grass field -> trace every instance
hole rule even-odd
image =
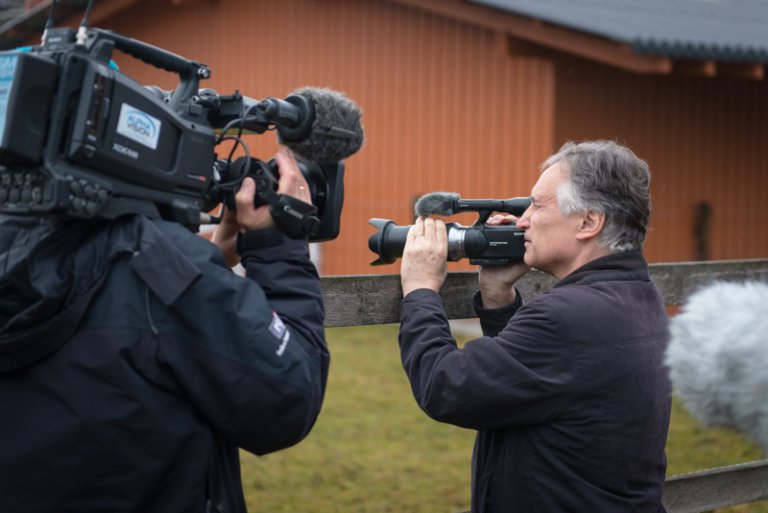
[[[287,513],[457,513],[469,509],[469,471],[474,432],[431,421],[416,405],[400,363],[397,342],[397,325],[328,329],[327,336],[332,355],[329,385],[322,413],[312,433],[296,447],[262,457],[242,453],[243,483],[250,512]],[[703,428],[675,403],[667,450],[669,475],[762,458],[761,451],[739,435],[725,430]],[[768,513],[767,501],[716,511],[720,513]]]

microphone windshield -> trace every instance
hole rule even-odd
[[[675,391],[692,414],[705,424],[727,426],[737,429],[758,442],[768,451],[768,402],[764,399],[768,385],[768,345],[765,340],[768,329],[768,318],[766,314],[768,302],[768,284],[756,282],[738,283],[719,282],[708,286],[691,295],[680,313],[670,320],[670,341],[666,354],[666,362]]]
[[[355,103],[340,92],[326,88],[304,87],[297,90],[290,94],[302,96],[310,100],[314,107],[315,117],[308,136],[300,140],[292,140],[281,133],[280,127],[278,127],[278,140],[304,159],[323,163],[340,161],[355,153],[362,147],[364,140],[363,130],[360,119],[362,115],[361,109]]]
[[[414,211],[417,216],[428,216],[433,214],[447,216],[454,214],[456,210],[456,204],[460,197],[458,193],[442,192],[435,192],[422,195],[415,204]]]

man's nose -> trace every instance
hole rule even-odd
[[[529,208],[518,218],[517,223],[516,223],[518,227],[523,228],[527,228],[530,224]]]

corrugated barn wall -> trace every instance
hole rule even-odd
[[[768,256],[768,201],[768,81],[718,79],[678,76],[641,76],[583,61],[572,59],[557,63],[555,140],[591,138],[616,138],[624,141],[650,163],[653,174],[654,215],[646,249],[649,259],[656,261],[682,261],[708,258],[717,259],[763,258]]]
[[[632,74],[562,55],[512,54],[494,32],[383,0],[190,0],[178,2],[143,1],[103,21],[100,25],[210,65],[214,77],[202,85],[226,94],[236,89],[251,97],[284,96],[303,85],[326,86],[345,92],[363,108],[367,145],[347,161],[346,194],[341,236],[320,246],[322,274],[396,273],[399,266],[369,267],[375,256],[367,249],[371,217],[388,218],[400,224],[412,223],[412,201],[424,192],[455,191],[465,198],[498,198],[530,194],[541,161],[566,140],[602,137],[623,140],[649,161],[652,169],[655,217],[646,249],[651,261],[763,257],[768,254],[765,205],[765,137],[768,132],[766,83]],[[174,88],[176,77],[124,56],[117,57],[121,69],[141,83]],[[249,138],[252,154],[267,159],[275,150],[274,138],[268,134]],[[451,219],[468,225],[474,218],[464,214]],[[452,270],[471,268],[464,262],[450,265]]]
[[[528,195],[537,174],[537,166],[551,149],[554,88],[553,64],[541,60],[510,58],[495,49],[494,34],[474,27],[382,1],[332,0],[224,0],[217,2],[197,2],[175,7],[166,2],[143,2],[105,21],[106,27],[212,66],[213,78],[202,85],[226,94],[237,88],[250,97],[283,96],[303,85],[327,86],[344,92],[363,108],[366,143],[362,151],[347,160],[346,193],[341,236],[321,245],[323,274],[397,272],[398,266],[369,267],[375,255],[367,249],[368,237],[375,231],[367,220],[372,217],[389,218],[400,224],[410,224],[413,199],[431,191],[457,191],[465,198]],[[117,59],[120,69],[143,84],[158,84],[167,89],[175,87],[176,77],[121,55]],[[251,153],[266,159],[275,151],[274,136],[267,134],[250,138]],[[474,221],[474,216],[455,216],[465,225]]]

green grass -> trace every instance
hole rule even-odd
[[[326,399],[317,423],[310,435],[296,447],[261,457],[242,452],[242,472],[247,504],[251,513],[372,513],[393,512],[457,513],[469,509],[470,463],[474,432],[436,422],[428,418],[416,405],[400,363],[396,325],[373,327],[333,328],[326,332],[333,359]],[[763,458],[759,449],[739,435],[726,430],[703,428],[675,402],[667,449],[669,475]],[[768,513],[768,501],[719,510],[716,513]]]

